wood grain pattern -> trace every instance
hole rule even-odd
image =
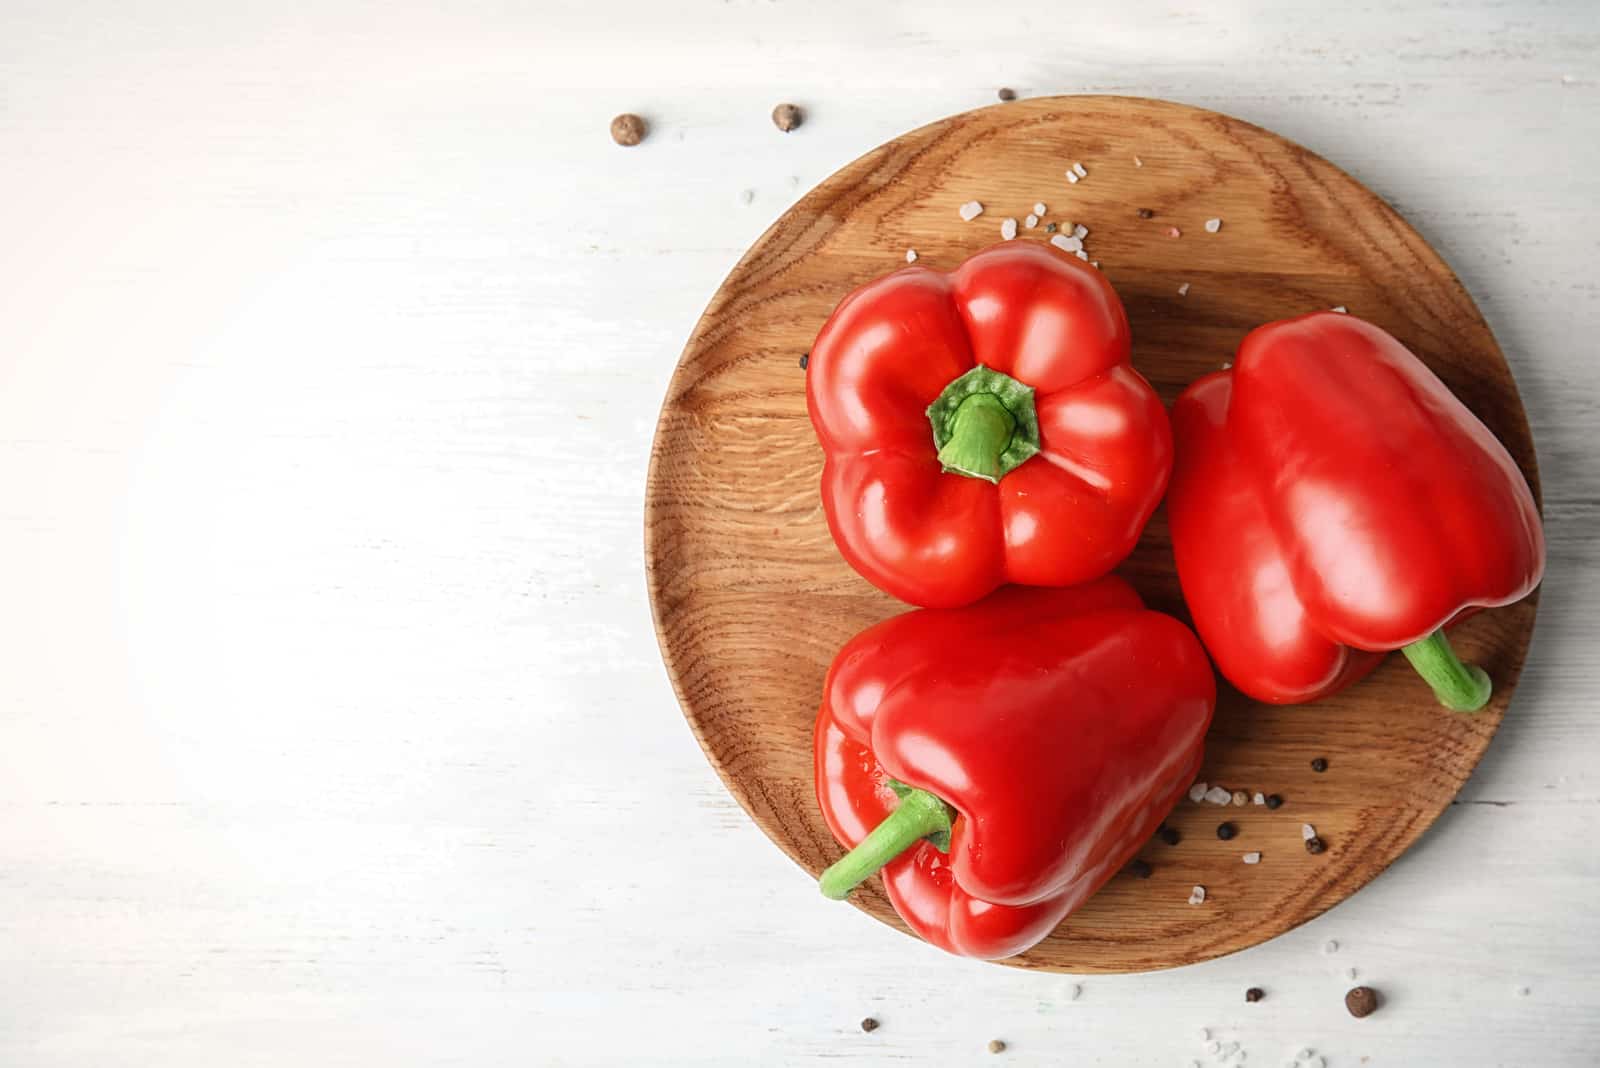
[[[800,356],[840,295],[899,264],[910,246],[923,264],[946,268],[999,237],[999,223],[1045,201],[1050,219],[1089,226],[1088,248],[1123,296],[1134,331],[1134,363],[1169,403],[1186,383],[1227,360],[1244,332],[1261,322],[1340,304],[1404,339],[1506,444],[1538,491],[1532,440],[1512,376],[1484,320],[1444,261],[1384,202],[1326,161],[1264,130],[1216,113],[1133,97],[1056,97],[972,111],[901,136],[843,169],[803,198],[752,247],[713,298],[684,352],[662,409],[649,473],[645,531],[648,578],[664,659],[692,729],[733,795],[788,855],[813,875],[840,853],[815,810],[809,737],[822,677],[833,653],[853,632],[904,607],[861,581],[834,551],[815,492],[822,461],[806,415]],[[1398,657],[1354,690],[1311,707],[1270,708],[1223,688],[1202,779],[1288,798],[1281,810],[1181,805],[1170,821],[1184,836],[1176,848],[1154,843],[1143,853],[1156,869],[1149,881],[1118,877],[1038,948],[1008,964],[1074,972],[1144,971],[1208,959],[1270,939],[1348,897],[1398,857],[1449,804],[1488,746],[1511,698],[1533,628],[1535,597],[1460,627],[1457,645],[1497,680],[1494,702],[1477,717],[1444,715]],[[1160,512],[1123,570],[1153,606],[1184,616]],[[856,903],[886,923],[899,923],[874,882]],[[1313,823],[1330,848],[1313,858],[1301,846],[1301,823]],[[956,207],[970,198],[985,203],[985,215],[963,224]],[[1241,828],[1233,842],[1217,841],[1213,827],[1225,817]],[[1081,160],[1090,177],[1070,186],[1062,171]],[[1185,903],[1193,884],[1209,890],[1203,908]],[[1247,868],[1240,854],[1260,850],[1263,863]],[[1326,775],[1309,770],[1313,756],[1329,759]],[[1217,235],[1202,228],[1214,216],[1224,221]]]

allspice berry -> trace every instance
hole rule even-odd
[[[988,1047],[988,1051],[992,1054],[997,1054],[1002,1052],[1007,1048],[1005,1041],[998,1039],[989,1040]]]
[[[875,1031],[880,1026],[878,1020],[871,1017],[867,1017],[862,1020],[860,1024],[861,1030],[868,1033]]]
[[[1002,102],[1011,102],[1017,100],[1017,95],[1014,89],[1007,87],[998,89],[997,93],[998,99]]]
[[[644,139],[648,131],[647,123],[639,116],[631,113],[624,113],[613,118],[610,125],[611,138],[619,145],[626,147],[636,146]]]
[[[1379,998],[1377,993],[1374,989],[1364,986],[1358,986],[1348,991],[1345,997],[1345,1004],[1351,1015],[1357,1018],[1363,1018],[1376,1011],[1379,1006]]]
[[[1264,993],[1262,989],[1257,987],[1250,987],[1245,993],[1245,1000],[1250,1003],[1255,1003],[1260,1001],[1264,998]]]
[[[790,103],[781,103],[774,108],[771,115],[773,122],[778,129],[786,133],[798,128],[804,122],[804,114],[798,106]]]

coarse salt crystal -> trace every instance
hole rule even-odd
[[[1199,1038],[1202,1043],[1207,1042],[1210,1038],[1210,1032],[1208,1028],[1203,1027],[1199,1029]]]
[[[1078,175],[1069,170],[1065,174],[1065,176],[1071,184],[1075,184],[1080,180]]]
[[[1207,220],[1204,225],[1205,230],[1209,233],[1216,233],[1220,230],[1222,223],[1221,218],[1213,218]]]
[[[1261,859],[1261,852],[1250,852],[1243,855],[1242,859],[1245,864],[1254,865],[1259,863]]]
[[[1303,840],[1308,841],[1316,836],[1316,832],[1313,826],[1309,824],[1303,824],[1301,829]]]
[[[1095,260],[1091,262],[1091,266],[1099,270],[1100,266],[1099,261]]]
[[[1346,970],[1346,978],[1350,981],[1355,981],[1358,976],[1358,971],[1355,967],[1351,967]]]
[[[1206,801],[1218,805],[1228,805],[1231,801],[1231,792],[1220,786],[1213,786],[1207,792],[1205,796]]]
[[[1074,254],[1081,260],[1088,261],[1088,255],[1086,251],[1079,249]]]
[[[1015,238],[1017,233],[1018,224],[1015,218],[1008,217],[1002,221],[1001,228],[1001,235],[1004,240],[1010,240]]]
[[[1337,941],[1333,940],[1328,940],[1323,946],[1323,952],[1330,955],[1337,952],[1339,945]]]
[[[1072,166],[1072,171],[1080,178],[1087,177],[1087,172],[1081,162],[1075,162]]]
[[[905,255],[905,259],[907,263],[913,263],[917,261],[918,255],[915,249],[907,248]]]
[[[1180,229],[1174,226],[1175,227],[1169,227],[1167,231],[1167,236],[1175,239],[1181,237],[1181,233]]]
[[[1190,288],[1190,284],[1186,282],[1180,285],[1177,291],[1180,296],[1186,296]]]
[[[984,208],[982,204],[976,200],[972,200],[961,205],[959,212],[961,218],[965,221],[971,221],[983,212]]]
[[[1531,987],[1525,985],[1517,987],[1517,995],[1525,997],[1531,995]]]
[[[1033,213],[1037,216],[1044,216],[1047,212],[1046,205],[1042,202],[1036,202],[1033,206]]]
[[[1069,237],[1058,233],[1050,238],[1050,244],[1063,250],[1070,252],[1075,250],[1068,242],[1074,240]]]
[[[1087,237],[1089,233],[1089,229],[1084,224],[1074,224],[1072,228],[1073,236],[1082,239]]]
[[[1135,166],[1142,168],[1143,164],[1141,159],[1136,155],[1133,157]]]
[[[1035,228],[1037,226],[1039,219],[1036,214],[1028,214],[1024,220],[1024,226],[1029,229]]]
[[[1222,1047],[1222,1052],[1223,1056],[1230,1056],[1239,1049],[1239,1043],[1235,1041],[1228,1043]]]
[[[1305,1062],[1308,1068],[1327,1068],[1327,1063],[1325,1058],[1320,1055],[1316,1055]]]
[[[1062,242],[1060,246],[1069,251],[1078,251],[1083,249],[1083,243],[1081,239],[1075,236],[1067,235],[1058,235],[1058,239]]]
[[[1203,886],[1198,885],[1194,886],[1188,899],[1189,905],[1197,905],[1203,903],[1206,898],[1206,892]]]
[[[1253,794],[1252,803],[1255,805],[1265,805],[1265,795],[1261,792],[1257,792]]]
[[[1302,1049],[1296,1054],[1296,1059],[1300,1061],[1309,1060],[1313,1055],[1314,1052],[1311,1048],[1307,1047]]]
[[[1076,982],[1068,984],[1066,991],[1068,1000],[1075,1000],[1082,994],[1082,986]]]
[[[1207,791],[1208,784],[1202,781],[1197,781],[1189,789],[1188,796],[1191,801],[1197,803],[1203,800]]]
[[[747,188],[742,191],[740,195],[742,202],[746,204],[752,203],[755,197],[755,190]]]
[[[1215,1056],[1221,1049],[1221,1042],[1214,1040],[1207,1044],[1206,1051]]]
[[[1340,305],[1332,308],[1331,310],[1338,313],[1347,313],[1347,309],[1344,305]]]

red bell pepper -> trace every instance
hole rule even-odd
[[[824,325],[808,358],[807,406],[825,455],[821,492],[830,529],[843,557],[872,584],[905,601],[928,607],[971,603],[1006,582],[1051,586],[1072,585],[1104,574],[1130,552],[1165,489],[1172,457],[1170,428],[1159,398],[1129,363],[1129,327],[1119,299],[1100,271],[1045,244],[1018,240],[979,251],[949,274],[912,266],[871,282],[846,297]]]
[[[1119,578],[1110,575],[1087,585],[1062,589],[1007,588],[968,608],[916,610],[877,624],[845,644],[828,672],[814,738],[816,785],[820,807],[835,838],[852,850],[821,876],[824,894],[839,899],[881,867],[890,902],[916,934],[951,953],[993,959],[1021,953],[1039,941],[1133,857],[1188,787],[1201,764],[1203,739],[1214,709],[1215,681],[1203,649],[1190,631],[1173,618],[1143,609],[1138,595]]]
[[[1543,575],[1544,545],[1537,505],[1515,462],[1481,422],[1401,343],[1378,327],[1346,314],[1321,312],[1262,326],[1243,339],[1233,369],[1210,375],[1191,385],[1175,404],[1173,417],[1179,456],[1167,507],[1179,577],[1198,630],[1222,674],[1248,695],[1277,704],[1308,701],[1333,693],[1369,672],[1387,651],[1401,649],[1447,707],[1465,712],[1482,707],[1492,690],[1484,671],[1459,661],[1442,628],[1476,609],[1510,604],[1531,592]]]

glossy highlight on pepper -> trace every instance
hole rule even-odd
[[[830,530],[845,560],[874,585],[911,604],[947,607],[973,602],[1005,582],[1049,586],[1076,584],[1106,573],[1130,552],[1165,489],[1172,462],[1171,431],[1157,395],[1129,363],[1130,332],[1121,302],[1100,271],[1043,243],[1017,240],[979,251],[949,274],[913,265],[869,283],[845,298],[823,327],[811,351],[807,372],[807,407],[825,455],[821,492]]]
[[[913,932],[952,953],[995,960],[1023,952],[1047,935],[1129,861],[1184,793],[1199,767],[1216,696],[1212,669],[1194,634],[1173,618],[1147,610],[1126,582],[1110,575],[1086,585],[1060,589],[1007,588],[967,608],[911,611],[871,627],[843,647],[829,671],[814,735],[816,786],[820,808],[835,838],[853,851],[822,876],[823,893],[838,898],[881,867],[888,899]]]
[[[1222,674],[1248,695],[1273,703],[1305,702],[1330,695],[1369,673],[1387,652],[1401,648],[1448,708],[1470,712],[1488,701],[1491,686],[1483,671],[1456,658],[1443,629],[1473,611],[1514,603],[1536,588],[1544,569],[1544,541],[1534,497],[1514,461],[1483,424],[1404,345],[1378,327],[1347,314],[1321,312],[1260,327],[1244,339],[1232,370],[1211,374],[1189,386],[1173,408],[1178,460],[1167,504],[1179,578],[1196,626]]]

